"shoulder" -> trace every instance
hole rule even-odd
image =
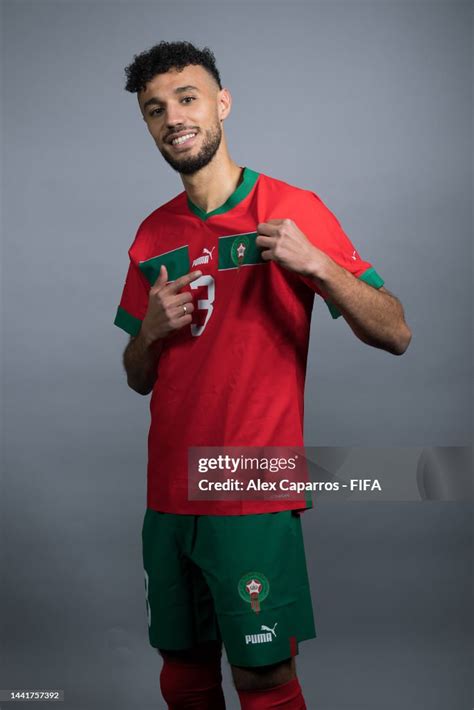
[[[133,242],[128,253],[136,255],[146,253],[149,246],[154,245],[161,236],[169,231],[171,227],[176,226],[176,220],[185,213],[186,199],[186,192],[183,191],[167,202],[158,207],[145,217],[139,225]]]
[[[158,226],[170,221],[183,214],[183,209],[186,203],[186,192],[184,190],[167,202],[155,209],[150,214],[146,216],[139,226],[138,232],[142,232],[150,229],[154,230]]]
[[[261,173],[260,174],[260,186],[264,192],[272,193],[277,197],[287,197],[301,204],[314,205],[323,205],[321,198],[311,189],[294,185],[286,181]]]
[[[324,218],[333,217],[332,213],[317,193],[313,190],[309,188],[297,186],[283,180],[272,177],[262,173],[260,175],[260,186],[263,196],[267,198],[268,202],[276,207],[285,208],[291,212],[300,215],[302,212],[314,217]]]

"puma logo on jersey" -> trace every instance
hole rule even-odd
[[[269,626],[263,625],[261,627],[261,631],[267,631],[272,633],[275,638],[276,638],[276,635],[275,628],[278,623],[277,621],[272,628],[268,627]]]
[[[261,625],[261,631],[266,633],[249,634],[245,635],[246,645],[253,644],[259,644],[271,642],[276,635],[275,628],[278,622],[276,622],[272,628],[265,625]]]
[[[203,264],[208,264],[210,260],[211,262],[212,260],[213,252],[215,248],[215,246],[213,246],[210,251],[206,248],[203,248],[203,254],[195,259],[192,264],[192,268],[193,267]]]
[[[354,260],[357,260],[356,250],[354,250],[352,256],[350,257]]]

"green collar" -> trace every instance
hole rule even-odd
[[[190,210],[197,216],[203,220],[205,220],[215,215],[224,213],[228,211],[245,199],[252,189],[259,175],[260,174],[244,166],[242,180],[236,189],[228,198],[224,204],[217,208],[207,213],[195,204],[187,197],[187,203]]]

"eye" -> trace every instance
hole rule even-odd
[[[185,96],[187,97],[183,97],[182,101],[186,101],[189,100],[194,101],[195,99],[195,97],[191,96]]]
[[[163,109],[159,108],[155,108],[149,112],[149,116],[153,116],[160,115],[160,111],[161,113]]]

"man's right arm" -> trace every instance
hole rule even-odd
[[[152,390],[157,377],[157,368],[159,359],[162,349],[162,340],[154,341],[150,341],[141,330],[136,337],[132,337],[125,350],[123,356],[123,362],[127,377],[128,386],[138,393],[144,395],[149,394]]]
[[[193,300],[189,291],[180,291],[203,274],[199,271],[189,273],[167,284],[168,273],[166,267],[162,264],[158,277],[149,292],[149,298],[148,307],[139,332],[136,337],[132,337],[123,354],[123,362],[127,377],[128,385],[139,394],[146,395],[150,393],[157,378],[158,363],[163,347],[163,340],[191,323],[194,309]]]

